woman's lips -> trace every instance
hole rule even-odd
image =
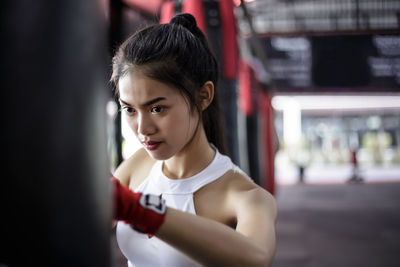
[[[156,150],[159,146],[162,143],[160,142],[148,141],[150,142],[145,142],[143,143],[146,149],[150,151]]]

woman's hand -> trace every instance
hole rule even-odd
[[[111,177],[111,182],[114,188],[113,196],[114,206],[114,219],[123,221],[126,223],[131,225],[134,229],[144,233],[155,234],[162,224],[164,223],[166,211],[165,201],[157,196],[148,194],[136,193],[121,184],[115,177]]]

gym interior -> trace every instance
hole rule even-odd
[[[140,146],[121,114],[110,81],[112,56],[120,43],[132,33],[148,25],[168,22],[173,15],[182,12],[193,14],[207,37],[221,67],[219,95],[229,155],[254,181],[275,197],[278,209],[276,228],[277,244],[273,267],[397,266],[400,259],[400,0],[103,0],[35,1],[4,0],[1,4],[1,68],[3,175],[0,186],[0,267],[25,266],[128,266],[118,247],[112,223],[112,193],[109,181],[110,175],[121,162],[133,154]]]

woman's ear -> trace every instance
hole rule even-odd
[[[214,96],[214,86],[213,82],[209,81],[206,81],[200,90],[198,97],[199,97],[199,101],[202,112],[203,111],[210,105],[213,100]]]

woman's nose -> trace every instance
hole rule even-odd
[[[155,124],[154,123],[150,117],[145,115],[146,114],[138,114],[137,125],[137,132],[139,135],[148,136],[154,134],[156,130]]]

